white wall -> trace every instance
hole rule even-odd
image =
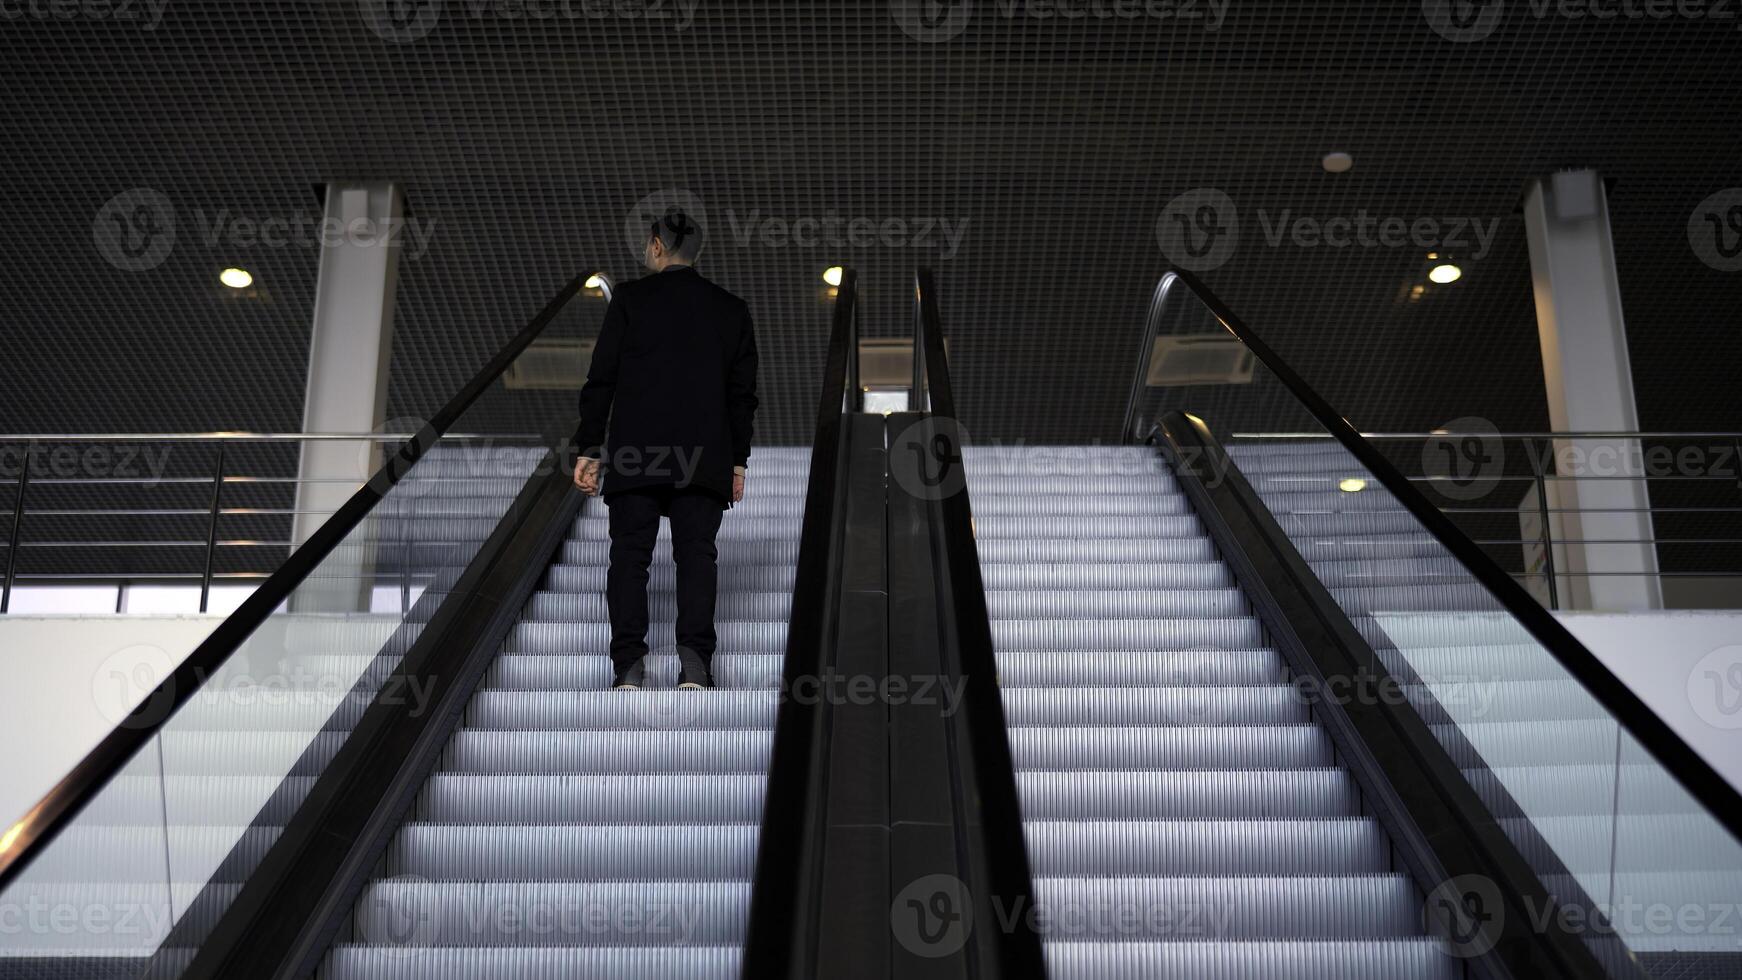
[[[125,717],[127,712],[223,620],[223,616],[48,616],[8,615],[0,618],[0,744],[15,750],[0,755],[0,828],[21,816]]]
[[[1731,784],[1742,790],[1742,613],[1718,611],[1668,611],[1635,613],[1556,613],[1561,622]]]

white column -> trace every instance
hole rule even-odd
[[[390,181],[337,181],[327,184],[322,245],[311,336],[303,432],[364,433],[377,431],[385,420],[386,392],[392,343],[397,265],[404,203],[398,185]],[[382,456],[379,443],[345,440],[306,443],[302,451],[293,541],[300,546],[380,467]],[[317,572],[330,588],[309,583],[300,591],[298,610],[340,611],[367,610],[373,550],[362,540],[353,540]]]
[[[1639,428],[1605,192],[1599,174],[1589,170],[1563,171],[1530,186],[1524,208],[1551,426],[1556,432],[1637,432]],[[1554,550],[1562,608],[1622,611],[1663,607],[1654,546],[1652,525],[1638,439],[1557,439],[1553,469],[1564,479],[1551,480],[1551,505],[1564,511],[1553,524],[1565,545]]]

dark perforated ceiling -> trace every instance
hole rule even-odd
[[[1642,16],[1595,17],[1585,6],[1536,2],[1115,3],[1111,0],[779,4],[681,0],[129,0],[125,4],[21,2],[1,6],[0,208],[8,227],[0,242],[0,428],[15,431],[294,429],[299,426],[317,254],[308,245],[250,246],[212,232],[225,216],[257,220],[319,216],[311,187],[331,177],[399,178],[429,239],[400,277],[390,416],[430,412],[570,275],[602,267],[622,277],[636,268],[622,229],[638,201],[665,188],[700,198],[711,230],[703,271],[749,298],[763,334],[766,435],[780,442],[806,439],[828,315],[819,272],[841,260],[861,269],[869,334],[905,333],[914,265],[936,266],[967,426],[974,435],[1078,440],[1115,434],[1148,291],[1166,264],[1156,220],[1181,193],[1213,187],[1239,210],[1240,246],[1205,278],[1359,426],[1397,431],[1478,415],[1509,431],[1546,426],[1520,198],[1528,181],[1564,166],[1595,166],[1613,182],[1612,210],[1645,429],[1733,429],[1742,274],[1702,262],[1690,244],[1690,221],[1710,194],[1742,185],[1736,128],[1742,23],[1643,4],[1610,5]],[[1451,243],[1465,280],[1408,300],[1429,265],[1422,248],[1271,244],[1271,226],[1303,215],[1320,222],[1361,216],[1497,222],[1491,243]],[[92,236],[107,201],[137,187],[159,191],[176,217],[177,244],[160,265],[130,272],[105,261]],[[235,263],[256,273],[257,296],[228,295],[215,274]],[[1333,149],[1353,154],[1353,172],[1328,175],[1318,161]],[[534,430],[543,419],[503,417],[501,425]]]

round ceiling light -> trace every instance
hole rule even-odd
[[[1443,264],[1433,268],[1429,273],[1429,280],[1439,284],[1448,284],[1458,281],[1463,275],[1462,271],[1458,266],[1450,264]]]
[[[227,268],[220,273],[220,280],[225,286],[238,290],[247,288],[253,284],[253,276],[246,270],[239,268]]]
[[[1339,151],[1325,154],[1321,162],[1324,170],[1330,173],[1337,174],[1348,172],[1353,168],[1354,163],[1352,155],[1346,152]]]

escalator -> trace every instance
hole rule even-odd
[[[0,838],[0,976],[8,980],[233,977],[734,977],[786,935],[780,904],[814,905],[807,862],[786,822],[814,796],[809,710],[781,696],[790,675],[813,675],[829,607],[845,488],[840,485],[854,278],[848,274],[835,307],[814,446],[757,446],[746,500],[724,514],[718,538],[716,690],[677,692],[670,528],[661,527],[650,574],[648,689],[612,691],[603,587],[609,548],[605,505],[577,494],[559,454],[448,433],[501,415],[503,405],[475,406],[582,289],[577,277],[176,670],[39,806]],[[105,917],[127,909],[150,928],[10,928],[17,916],[70,908]],[[249,702],[262,672],[292,689],[277,709]],[[755,894],[771,896],[758,926],[750,908]]]
[[[1060,925],[1045,943],[1051,977],[1246,976],[1349,978],[1451,978],[1462,973],[1425,932],[1418,889],[1392,862],[1389,842],[1305,701],[1289,683],[1289,671],[1162,459],[1148,447],[968,448],[966,465],[1037,903],[1051,908]]]
[[[1742,944],[1719,924],[1742,894],[1742,798],[1601,663],[1490,562],[1194,278],[1170,272],[1156,288],[1119,446],[963,445],[931,278],[923,269],[917,283],[915,403],[939,419],[919,441],[927,487],[946,487],[933,515],[956,561],[945,606],[986,623],[986,638],[958,629],[963,673],[995,673],[999,707],[977,715],[1007,741],[1015,800],[981,815],[1005,829],[1006,857],[1030,875],[1039,950],[1020,945],[989,974],[1066,978],[1205,977],[1742,977]],[[1169,341],[1239,348],[1249,377],[1148,388],[1148,358]],[[1236,432],[1323,433],[1307,444],[1250,436],[1224,451]],[[947,490],[952,463],[965,474],[965,487]],[[996,781],[982,779],[981,798],[998,800]],[[1343,480],[1379,491],[1350,494]]]
[[[389,846],[381,872],[365,889],[355,911],[354,937],[333,948],[321,975],[328,978],[528,976],[736,977],[745,934],[809,463],[809,450],[760,448],[752,456],[751,494],[725,514],[719,536],[717,691],[676,692],[677,658],[669,653],[650,654],[647,691],[612,692],[603,589],[608,547],[605,507],[589,501],[492,666],[407,821]],[[653,651],[673,650],[674,580],[668,528],[662,525],[649,587]]]
[[[1730,907],[1742,893],[1742,869],[1711,860],[1733,847],[1696,801],[1635,742],[1561,664],[1536,654],[1535,641],[1506,616],[1487,589],[1420,523],[1391,491],[1374,481],[1356,493],[1338,489],[1340,480],[1368,469],[1339,442],[1316,440],[1246,440],[1228,449],[1293,544],[1392,674],[1404,680],[1409,698],[1509,837],[1562,893],[1584,892],[1606,903],[1709,910]],[[1727,930],[1699,931],[1650,925],[1629,915],[1615,927],[1650,972],[1685,972],[1737,948]]]
[[[931,274],[919,274],[911,411],[892,418],[860,414],[854,274],[847,269],[836,301],[811,447],[758,447],[746,499],[720,526],[718,690],[675,692],[672,561],[664,528],[651,574],[650,691],[609,691],[605,507],[574,494],[563,466],[542,448],[492,455],[466,443],[467,410],[581,288],[575,281],[29,816],[0,838],[0,928],[17,907],[142,908],[154,929],[0,937],[0,978],[109,978],[845,977],[1070,978],[1737,977],[1742,953],[1722,931],[1633,929],[1616,902],[1718,910],[1742,894],[1742,800],[1503,575],[1498,582],[1355,434],[1222,308],[1152,309],[1145,352],[1161,324],[1184,336],[1234,333],[1260,365],[1253,382],[1144,391],[1140,364],[1122,446],[963,446]],[[236,698],[260,672],[344,678],[261,709]],[[1261,442],[1220,449],[1230,431],[1296,431],[1321,424],[1343,450]],[[1360,476],[1391,494],[1332,495],[1327,475]],[[949,698],[897,697],[919,679]],[[1494,696],[1466,698],[1472,676]]]

